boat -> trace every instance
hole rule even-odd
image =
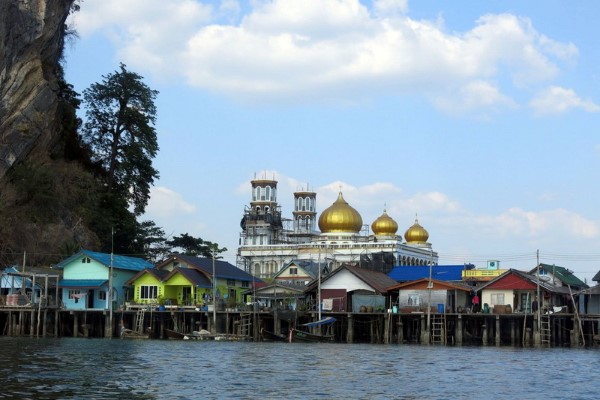
[[[164,328],[164,332],[167,339],[183,340],[186,335],[185,334],[174,330]]]
[[[140,332],[133,330],[125,328],[122,328],[120,333],[120,337],[123,339],[149,339],[150,337],[150,332]]]
[[[331,342],[335,341],[335,334],[316,334],[305,331],[292,328],[288,338],[289,342]],[[308,328],[319,326],[329,326],[337,320],[333,317],[326,317],[322,319],[314,322],[300,325],[301,326]]]
[[[285,336],[281,335],[268,331],[263,328],[261,330],[261,336],[263,341],[278,342],[283,342],[288,340],[289,339]]]

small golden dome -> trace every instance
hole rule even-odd
[[[322,212],[319,218],[318,225],[322,233],[343,232],[347,232],[358,233],[362,227],[362,218],[359,213],[344,200],[341,192],[340,192],[336,201],[329,207]]]
[[[428,231],[418,223],[418,219],[415,219],[415,223],[405,232],[404,237],[407,243],[413,243],[422,244],[426,243],[429,237]]]
[[[383,214],[379,217],[372,223],[371,228],[373,232],[376,236],[391,236],[395,235],[398,229],[398,225],[395,220],[389,217],[385,209],[384,208]]]

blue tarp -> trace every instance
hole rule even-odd
[[[301,326],[311,327],[316,326],[323,325],[327,325],[332,323],[336,321],[337,320],[333,317],[326,317],[322,319],[321,320],[309,323],[303,324]]]
[[[430,270],[430,266],[396,266],[389,272],[388,276],[398,282],[406,282],[418,280],[424,278],[429,278]],[[445,281],[462,281],[462,271],[468,269],[465,265],[435,265],[431,267],[431,278],[436,280]]]

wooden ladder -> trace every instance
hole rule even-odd
[[[240,319],[239,330],[238,335],[243,336],[252,337],[252,324],[253,314],[251,313],[241,313],[240,315]]]
[[[145,331],[144,330],[145,309],[141,309],[137,311],[135,318],[135,331],[139,333],[143,333]]]
[[[551,342],[550,316],[549,314],[541,314],[540,319],[540,341],[541,345],[545,345],[550,346]]]
[[[432,316],[431,337],[431,344],[446,344],[446,339],[445,330],[446,332],[445,314],[435,314]]]

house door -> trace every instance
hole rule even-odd
[[[531,303],[533,299],[532,299],[530,294],[528,293],[521,293],[520,309],[524,312],[527,313],[531,313]]]
[[[94,299],[95,291],[93,290],[89,290],[86,297],[87,301],[86,299],[87,308],[94,308]]]
[[[183,287],[182,290],[182,301],[183,305],[192,305],[192,291],[191,287]]]

